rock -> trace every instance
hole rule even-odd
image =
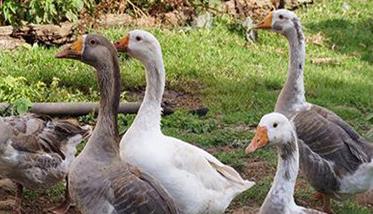
[[[133,19],[130,15],[126,14],[109,14],[102,16],[99,20],[99,24],[106,27],[121,26],[126,26],[131,24],[132,22],[133,24]]]
[[[150,27],[157,26],[158,24],[157,19],[153,17],[149,16],[145,16],[143,17],[138,18],[140,19],[135,19],[133,23],[133,25],[145,27]]]
[[[343,2],[342,7],[343,12],[346,12],[351,9],[349,8],[351,7],[349,3],[345,2]]]
[[[48,45],[56,44],[59,45],[71,42],[75,39],[73,35],[74,35],[73,23],[66,22],[65,23],[61,23],[61,26],[48,24],[49,25],[30,25],[31,29],[36,40]]]
[[[313,0],[284,0],[285,4],[285,8],[290,9],[295,9],[299,7],[300,6],[308,4],[312,4],[313,2]]]
[[[167,24],[173,26],[178,26],[179,24],[178,12],[177,11],[173,11],[171,12],[165,13],[163,19],[165,24]]]
[[[0,36],[10,36],[13,32],[13,27],[11,26],[3,26],[1,27],[0,28]]]
[[[3,49],[7,49],[11,50],[21,46],[23,46],[27,44],[24,39],[15,38],[8,36],[0,36],[0,50]]]
[[[250,17],[245,17],[247,18],[243,21],[242,25],[246,30],[245,34],[246,36],[246,40],[250,42],[256,42],[257,40],[257,33],[253,28],[255,25],[253,21]]]
[[[212,27],[213,19],[212,14],[210,12],[206,12],[196,17],[193,22],[193,26],[199,28],[210,28]]]
[[[75,39],[74,34],[75,29],[73,23],[66,22],[59,25],[46,24],[48,25],[31,24],[23,26],[19,28],[15,28],[11,36],[15,38],[24,39],[28,43],[32,44],[37,43],[49,45],[61,45],[66,43],[71,42]]]
[[[234,16],[238,16],[238,14],[236,10],[235,0],[232,0],[224,2],[223,6],[224,8],[224,12],[230,14]]]

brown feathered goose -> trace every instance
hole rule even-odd
[[[83,137],[87,136],[90,132],[89,126],[81,127],[77,122],[66,120],[56,120],[49,117],[32,114],[26,114],[21,116],[13,116],[0,118],[1,129],[0,150],[0,177],[5,178],[9,178],[17,184],[16,199],[16,203],[14,209],[14,213],[21,213],[21,200],[23,187],[33,190],[40,189],[46,189],[58,183],[66,177],[69,167],[75,157],[76,147],[81,141]],[[69,207],[70,201],[67,189],[65,201],[58,207],[51,210],[56,213],[65,213]]]
[[[119,136],[117,126],[117,112],[120,96],[120,74],[117,53],[112,44],[104,37],[97,35],[84,35],[70,46],[56,55],[57,58],[69,58],[79,60],[94,67],[96,71],[99,87],[101,97],[98,117],[96,126],[84,149],[73,163],[69,175],[69,186],[71,195],[73,199],[82,213],[98,213],[102,214],[109,213],[177,213],[173,200],[169,197],[167,192],[163,190],[160,184],[151,177],[136,168],[122,162],[119,155]]]
[[[299,214],[321,214],[322,212],[315,210],[298,206],[295,202],[293,197],[297,175],[299,170],[299,153],[297,136],[293,126],[289,120],[283,115],[279,113],[271,113],[263,116],[259,123],[254,137],[249,145],[246,149],[246,153],[250,153],[267,146],[268,145],[272,145],[277,148],[278,158],[277,171],[271,188],[260,210],[260,214],[294,213]]]
[[[276,104],[275,111],[284,114],[287,118],[292,119],[295,125],[298,137],[304,141],[304,146],[300,146],[301,156],[301,167],[310,183],[320,194],[324,200],[324,210],[330,213],[330,197],[341,199],[345,196],[369,190],[373,188],[373,144],[369,142],[362,137],[349,125],[342,119],[334,113],[325,108],[306,102],[305,95],[303,75],[303,71],[305,62],[305,41],[300,21],[294,13],[286,10],[277,10],[267,16],[256,28],[261,29],[270,29],[283,35],[287,38],[290,46],[289,53],[289,67],[287,80],[279,96]]]

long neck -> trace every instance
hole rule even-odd
[[[294,21],[295,27],[287,32],[286,36],[288,40],[289,46],[289,64],[288,71],[287,80],[277,100],[276,107],[276,111],[286,114],[287,113],[301,108],[306,105],[304,83],[304,75],[305,53],[305,45],[304,36],[300,25],[298,21]]]
[[[119,137],[117,125],[117,115],[120,98],[120,79],[119,64],[117,59],[114,55],[111,59],[103,60],[103,63],[97,66],[96,65],[97,73],[96,71],[100,93],[100,101],[99,112],[97,120],[96,126],[89,141],[87,145],[87,150],[92,152],[96,154],[100,154],[101,157],[118,157]]]
[[[289,207],[295,204],[293,196],[294,192],[295,184],[299,169],[299,151],[295,136],[294,135],[293,139],[285,144],[278,147],[278,161],[276,174],[271,188],[268,194],[262,207],[264,208],[275,207],[279,208],[282,207]]]
[[[161,50],[150,59],[152,60],[147,60],[144,64],[146,71],[146,89],[144,98],[133,124],[133,127],[138,127],[142,129],[149,130],[153,130],[160,131],[161,111],[161,103],[165,85],[165,73]]]

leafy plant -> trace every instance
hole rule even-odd
[[[18,114],[23,114],[27,112],[32,105],[31,101],[29,99],[25,98],[21,98],[17,100],[13,103],[13,108],[16,112]]]
[[[16,25],[14,26],[20,25],[24,22],[35,23],[40,24],[53,23],[57,23],[68,20],[69,21],[76,21],[79,15],[81,10],[85,7],[90,8],[94,4],[94,0],[67,0],[63,1],[59,0],[28,0],[30,1],[22,0],[5,0],[1,6],[1,14],[0,21],[7,24]]]

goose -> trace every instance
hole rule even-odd
[[[162,133],[160,125],[161,119],[161,101],[165,85],[165,71],[163,63],[161,47],[158,41],[151,33],[141,30],[133,30],[128,33],[128,35],[115,43],[116,48],[121,52],[125,51],[132,57],[136,58],[143,63],[146,69],[146,78],[147,84],[144,98],[137,115],[130,127],[122,138],[120,145],[120,149],[121,157],[132,164],[144,170],[159,180],[172,196],[181,213],[189,214],[200,213],[223,213],[235,196],[251,187],[254,183],[243,179],[232,167],[225,165],[213,156],[205,151],[193,145],[173,137],[167,136]]]
[[[55,185],[66,178],[70,166],[75,157],[76,147],[90,132],[90,126],[81,127],[76,121],[59,119],[53,119],[47,116],[28,113],[20,116],[12,116],[0,118],[0,127],[1,132],[0,136],[0,177],[12,180],[16,185],[15,204],[13,208],[13,213],[21,213],[22,207],[22,193],[24,188],[34,190],[47,189]],[[70,208],[70,199],[67,186],[66,185],[65,200],[60,206],[48,209],[55,213],[64,213]]]
[[[251,153],[259,149],[272,145],[277,148],[278,158],[277,169],[275,177],[270,190],[266,197],[264,202],[261,207],[259,213],[262,214],[272,214],[276,213],[287,214],[319,214],[324,213],[319,211],[299,206],[295,203],[293,193],[294,195],[295,184],[299,169],[299,150],[298,145],[300,147],[304,146],[302,141],[298,143],[297,136],[293,126],[289,120],[284,115],[274,112],[264,115],[261,119],[256,130],[255,136],[245,150],[247,154]]]
[[[260,23],[255,27],[259,29],[270,29],[281,34],[287,38],[289,43],[289,61],[288,78],[278,97],[274,111],[284,114],[288,118],[292,120],[298,136],[309,148],[301,151],[301,168],[310,183],[318,193],[319,199],[323,200],[324,211],[328,212],[332,212],[330,205],[330,198],[340,200],[357,193],[368,191],[373,189],[373,144],[369,142],[360,135],[345,121],[333,112],[323,107],[306,102],[303,76],[305,60],[305,43],[304,36],[299,18],[292,12],[281,9],[271,13]]]
[[[129,213],[144,213],[171,214],[178,213],[172,199],[159,183],[155,179],[133,166],[123,163],[120,158],[119,151],[119,137],[117,125],[117,114],[120,96],[120,73],[116,49],[112,45],[105,37],[99,35],[89,34],[81,37],[70,46],[56,54],[56,58],[66,58],[75,59],[87,64],[95,68],[101,97],[99,105],[99,112],[96,126],[85,147],[72,164],[69,175],[69,186],[71,197],[77,204],[78,209],[84,214],[98,213],[102,214]]]

